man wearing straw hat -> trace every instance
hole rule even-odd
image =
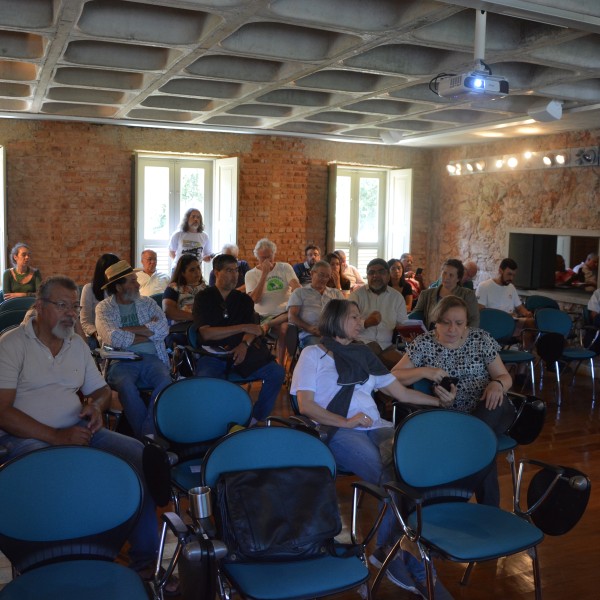
[[[107,383],[117,391],[126,416],[136,437],[142,439],[146,434],[154,433],[153,402],[158,393],[171,382],[169,363],[164,341],[169,332],[168,324],[164,313],[152,298],[141,296],[139,292],[140,286],[137,279],[137,269],[133,269],[126,261],[121,260],[108,268],[105,273],[107,283],[103,287],[109,296],[96,306],[96,328],[100,337],[105,344],[115,349],[135,352],[143,360],[116,360],[111,363],[107,371]],[[139,393],[140,389],[152,389],[151,400],[147,407]]]

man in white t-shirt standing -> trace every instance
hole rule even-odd
[[[515,328],[512,336],[518,337],[524,328],[535,328],[535,323],[532,313],[525,308],[520,299],[513,282],[518,267],[516,262],[510,258],[505,258],[500,263],[497,276],[479,284],[476,291],[476,295],[480,309],[487,308],[499,309],[512,315],[515,319]]]
[[[169,254],[173,262],[173,269],[176,265],[182,254],[193,254],[200,261],[210,262],[213,256],[210,241],[208,236],[204,231],[202,215],[198,209],[192,208],[187,210],[182,219],[179,230],[173,234],[169,243]]]
[[[254,250],[254,254],[258,262],[257,266],[246,273],[245,279],[246,291],[254,302],[256,311],[260,316],[261,324],[265,330],[272,329],[278,336],[277,354],[278,361],[282,366],[285,358],[285,333],[287,329],[287,304],[292,291],[301,286],[291,264],[283,262],[275,262],[276,244],[265,237],[257,242]]]

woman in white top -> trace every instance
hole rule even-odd
[[[96,263],[92,282],[84,285],[82,289],[80,302],[82,307],[80,314],[80,320],[83,331],[87,337],[88,343],[92,349],[98,347],[99,343],[95,322],[95,308],[100,301],[105,299],[106,295],[102,287],[106,283],[105,272],[107,268],[117,263],[120,260],[115,254],[107,253],[100,256]]]
[[[169,254],[175,266],[182,254],[191,254],[195,256],[199,262],[203,261],[208,262],[212,259],[212,253],[210,241],[208,236],[204,231],[203,219],[199,209],[192,208],[187,210],[182,219],[179,229],[172,236],[169,245]]]
[[[301,354],[293,374],[291,393],[296,395],[301,413],[327,428],[328,436],[327,443],[341,469],[352,472],[362,479],[374,484],[380,485],[395,478],[392,450],[394,428],[392,423],[381,418],[371,393],[375,389],[380,389],[397,400],[418,405],[445,406],[451,402],[451,395],[443,389],[436,391],[436,397],[426,395],[403,386],[385,367],[366,345],[354,343],[362,329],[362,321],[358,305],[353,301],[332,299],[322,311],[318,329],[323,337],[320,344],[306,347]],[[378,532],[378,547],[383,548],[395,543],[393,527],[395,516],[388,509]],[[409,559],[401,554],[389,565],[398,580],[407,579],[405,562]]]

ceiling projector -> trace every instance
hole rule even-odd
[[[436,78],[433,83],[433,89],[439,96],[444,97],[456,98],[463,97],[479,97],[484,96],[490,98],[499,98],[505,96],[509,93],[509,84],[507,80],[502,77],[494,76],[485,72],[476,71],[466,73],[457,75],[441,75]]]

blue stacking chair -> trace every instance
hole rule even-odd
[[[162,310],[162,307],[163,293],[156,293],[149,296],[157,303],[157,304]]]
[[[64,446],[41,449],[9,461],[0,470],[0,549],[8,558],[18,576],[0,592],[1,599],[54,598],[64,600],[145,600],[149,597],[146,585],[134,571],[114,562],[138,517],[143,497],[143,489],[138,475],[128,463],[115,455],[94,448],[77,446]]]
[[[21,324],[26,313],[26,310],[12,310],[8,311],[0,312],[0,333],[1,333],[8,329]]]
[[[534,294],[526,297],[525,302],[525,308],[531,312],[535,314],[538,309],[545,308],[550,308],[559,309],[558,303],[553,299],[549,297],[541,295]]]
[[[568,314],[552,308],[544,308],[538,310],[535,315],[536,326],[540,333],[539,342],[543,340],[544,334],[549,333],[561,334],[566,341],[573,327],[572,320]],[[573,362],[577,363],[573,373],[572,383],[578,370],[583,361],[589,360],[592,383],[592,397],[595,398],[595,382],[594,359],[597,354],[595,351],[580,346],[572,345],[565,345],[560,356],[559,360],[567,364]],[[560,388],[560,370],[556,360],[555,365],[557,373],[559,390]]]
[[[514,327],[514,321],[510,314],[500,310],[496,309],[485,308],[480,311],[480,328],[486,331],[497,341],[502,345],[504,341],[511,338]],[[530,372],[532,391],[535,391],[535,379],[534,362],[535,358],[533,354],[527,351],[502,348],[498,354],[505,365],[516,365],[528,363],[530,367]]]
[[[405,419],[398,427],[394,442],[394,456],[397,480],[384,485],[390,494],[391,505],[405,535],[417,544],[426,567],[429,599],[434,600],[434,588],[432,554],[448,560],[471,564],[528,551],[532,558],[536,598],[541,599],[541,590],[537,546],[544,538],[543,532],[527,520],[525,512],[520,515],[494,507],[469,502],[477,485],[495,458],[498,446],[495,434],[485,423],[473,416],[450,410],[418,411]],[[373,586],[373,596],[388,566],[400,548],[399,539],[385,560]],[[414,508],[406,510],[406,500]],[[463,583],[470,571],[468,567]]]
[[[258,600],[298,600],[319,598],[361,586],[369,579],[369,571],[361,556],[334,556],[326,553],[317,558],[266,562],[256,560],[251,562],[228,561],[227,556],[220,564],[221,572],[243,598],[250,598]],[[202,484],[212,489],[214,498],[220,475],[227,472],[275,468],[298,467],[327,467],[334,478],[336,470],[334,457],[325,444],[315,437],[296,430],[281,427],[248,428],[221,439],[207,454],[202,465]],[[295,494],[291,488],[289,494]]]
[[[144,450],[144,469],[148,486],[157,505],[164,506],[170,499],[179,515],[179,497],[188,493],[188,489],[200,485],[200,467],[204,455],[212,443],[227,434],[233,425],[246,426],[251,418],[252,402],[247,392],[241,387],[225,380],[205,377],[192,377],[173,382],[156,397],[154,405],[154,419],[158,438],[167,442],[171,458],[170,462],[165,460],[165,449],[158,444],[147,444]]]

